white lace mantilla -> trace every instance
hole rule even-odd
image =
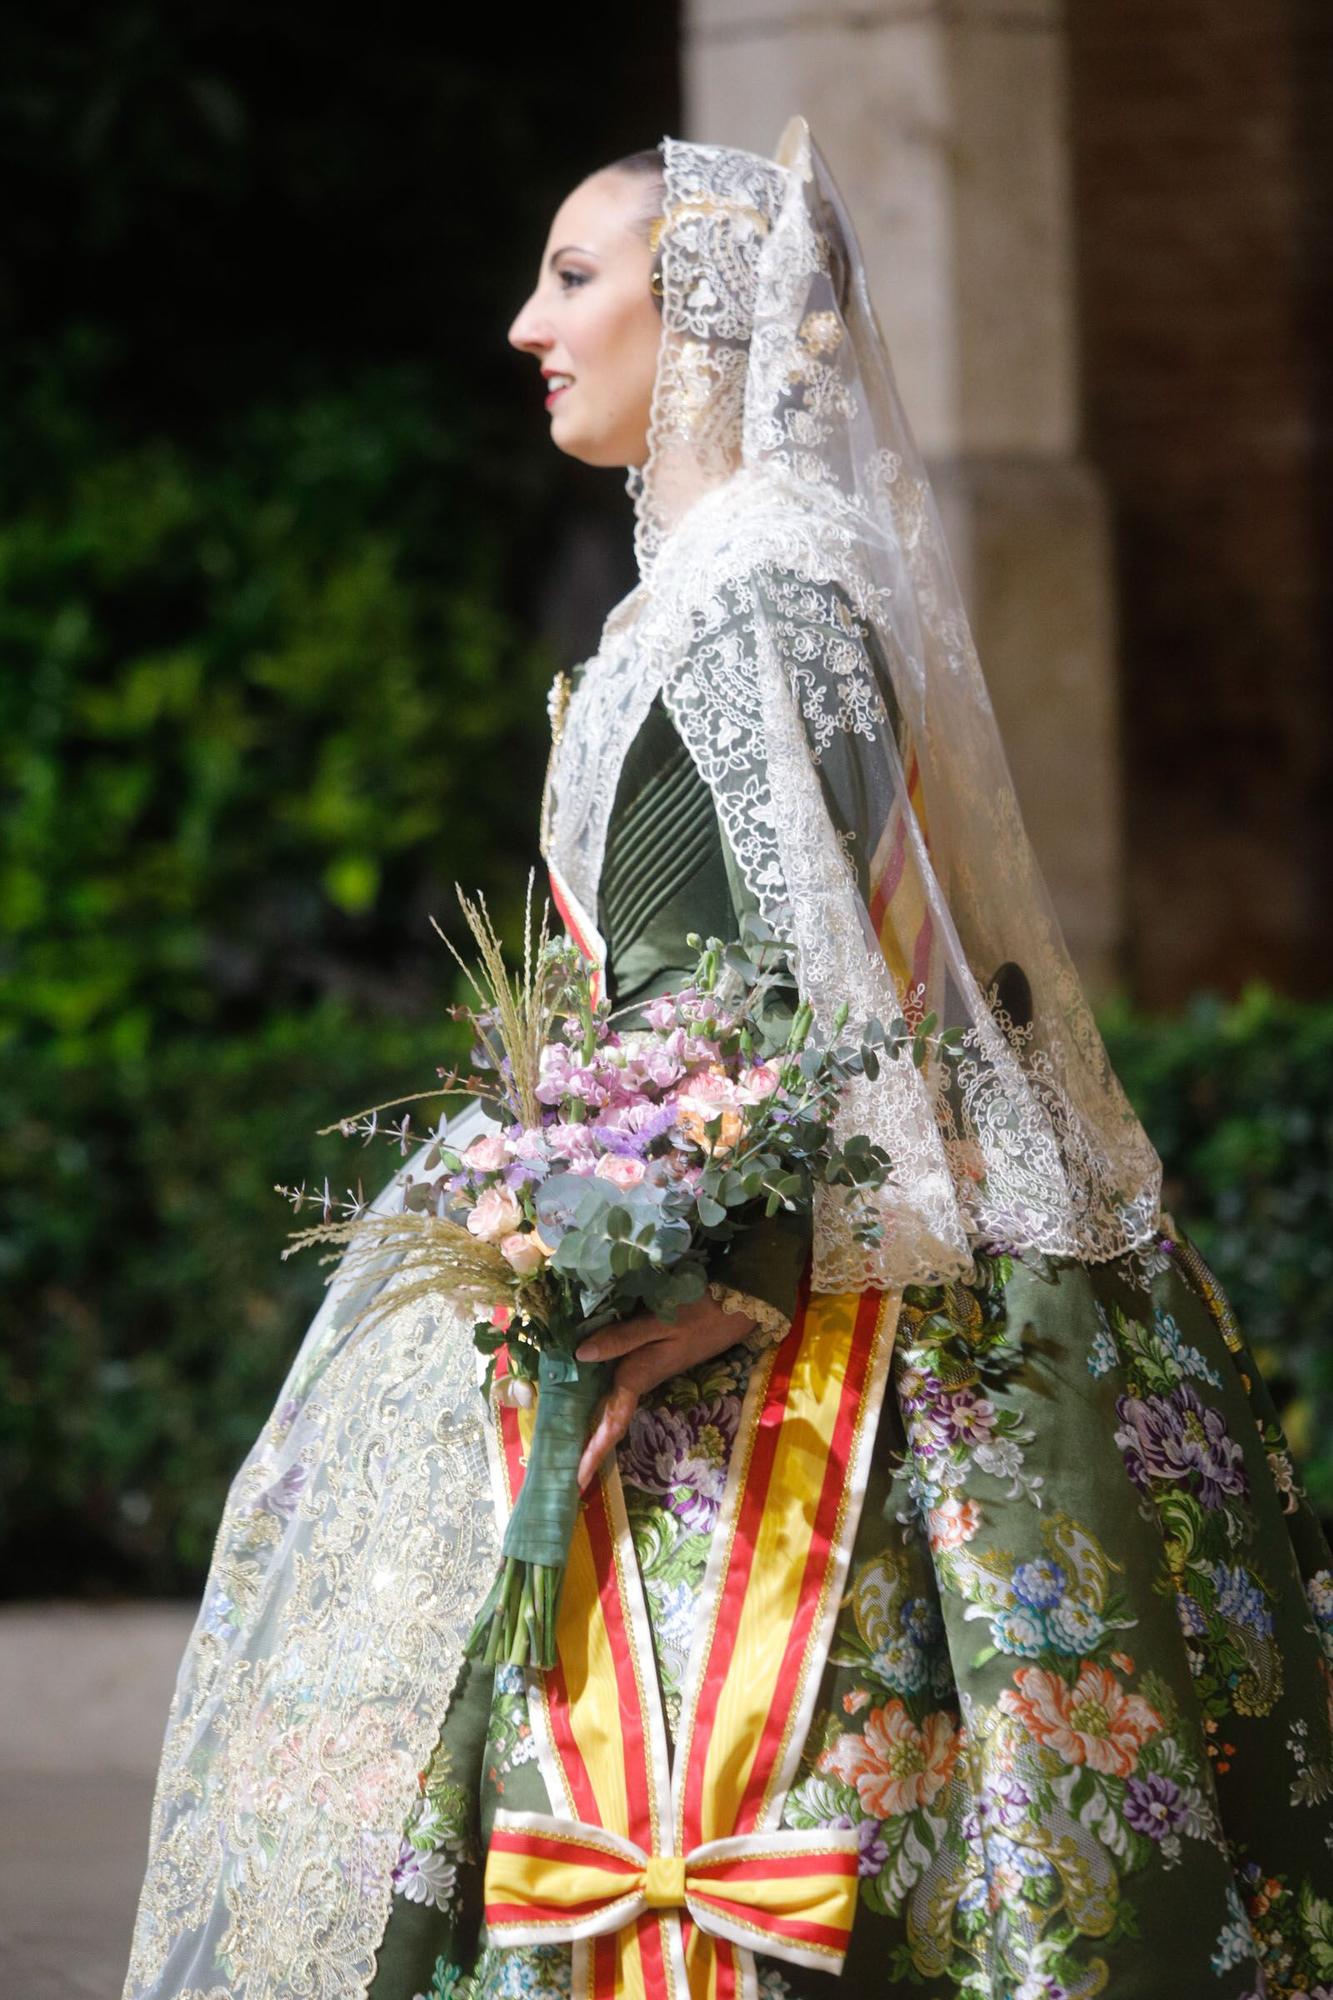
[[[958,1034],[957,1061],[893,1062],[851,1088],[837,1122],[842,1137],[862,1132],[890,1154],[894,1173],[876,1204],[883,1238],[871,1248],[857,1241],[844,1194],[818,1190],[812,1280],[822,1290],[967,1277],[979,1243],[1021,1246],[1100,1261],[1142,1245],[1159,1225],[1160,1162],[1112,1072],[1027,840],[927,478],[900,406],[849,220],[809,134],[800,129],[781,164],[730,149],[664,141],[663,340],[644,467],[631,470],[641,584],[615,611],[575,693],[546,777],[541,841],[586,909],[595,910],[610,812],[624,758],[658,690],[710,791],[745,880],[791,956],[798,982],[825,1030],[844,999],[854,1021],[935,1018]]]

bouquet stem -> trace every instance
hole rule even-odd
[[[564,1348],[544,1349],[539,1357],[536,1414],[525,1476],[502,1542],[502,1567],[469,1635],[466,1654],[487,1664],[514,1664],[550,1669],[556,1661],[555,1631],[567,1556],[580,1501],[577,1473],[596,1405],[613,1380],[614,1364],[603,1362],[578,1363]]]

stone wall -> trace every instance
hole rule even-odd
[[[879,1],[808,7],[795,0],[690,0],[683,31],[686,134],[772,153],[789,114],[803,112],[846,198],[860,237],[904,406],[931,473],[1025,818],[1073,953],[1091,989],[1103,990],[1118,980],[1123,929],[1120,783],[1110,554],[1101,482],[1081,450],[1064,26],[1058,0]]]
[[[1089,448],[1110,489],[1116,557],[1131,919],[1136,987],[1147,1001],[1172,1004],[1202,984],[1232,993],[1254,976],[1301,994],[1327,990],[1330,967],[1325,899],[1330,870],[1330,754],[1333,750],[1330,395],[1333,373],[1333,15],[1325,3],[1257,7],[1244,0],[1071,0],[1070,32],[1081,339]]]

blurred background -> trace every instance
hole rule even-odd
[[[340,1114],[420,1088],[455,1053],[453,964],[428,919],[465,940],[452,885],[482,888],[512,942],[535,846],[551,675],[594,649],[604,612],[635,580],[624,475],[579,468],[550,447],[535,366],[505,343],[561,198],[591,169],[669,133],[772,151],[790,113],[805,112],[857,219],[904,400],[932,473],[1028,821],[1121,1076],[1167,1164],[1168,1204],[1216,1267],[1257,1350],[1315,1505],[1333,1522],[1333,1018],[1329,949],[1333,408],[1333,16],[1314,0],[991,0],[798,7],[790,0],[705,0],[534,20],[525,39],[482,19],[384,5],[345,30],[313,4],[6,6],[0,130],[7,221],[0,244],[0,1548],[0,1771],[6,1790],[0,1941],[28,1996],[119,1993],[164,1709],[225,1494],[323,1293],[315,1256],[280,1259],[294,1217],[274,1183],[386,1181],[398,1156],[314,1135]],[[87,1867],[54,1946],[42,1910],[74,1842]],[[40,1727],[9,1696],[45,1689]]]

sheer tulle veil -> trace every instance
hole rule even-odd
[[[658,688],[708,784],[745,876],[824,1021],[845,998],[855,1014],[938,1018],[963,1032],[957,1074],[890,1064],[847,1105],[844,1123],[881,1141],[895,1160],[876,1249],[857,1243],[833,1194],[817,1215],[813,1283],[826,1290],[966,1275],[978,1243],[1000,1241],[1103,1260],[1146,1241],[1158,1218],[1160,1166],[1111,1071],[1024,832],[929,483],[901,408],[850,217],[804,120],[792,120],[775,158],[666,138],[660,248],[663,328],[646,463],[629,473],[640,584],[612,613],[571,703],[542,801],[542,849],[593,912],[616,770]],[[168,1721],[126,2000],[353,2000],[367,1990],[389,1910],[400,1836],[463,1665],[463,1642],[495,1572],[496,1519],[470,1312],[401,1308],[349,1333],[349,1287],[340,1273],[308,1331],[271,1417],[233,1483]],[[847,798],[831,801],[829,746],[851,752]],[[376,1205],[401,1201],[398,1175]]]
[[[882,1197],[883,1241],[869,1254],[852,1238],[841,1196],[821,1189],[813,1279],[817,1290],[966,1276],[977,1244],[1001,1243],[1102,1261],[1146,1242],[1159,1221],[1160,1163],[1113,1074],[1025,831],[929,480],[900,401],[852,220],[804,119],[789,124],[775,160],[727,147],[663,140],[665,203],[661,225],[663,331],[645,465],[629,473],[641,586],[609,618],[601,652],[584,672],[548,782],[543,842],[585,909],[594,910],[615,770],[658,689],[702,772],[750,889],[784,942],[822,1025],[846,999],[854,1018],[935,1017],[962,1037],[957,1066],[890,1064],[848,1097],[841,1123],[884,1144],[897,1168]]]

